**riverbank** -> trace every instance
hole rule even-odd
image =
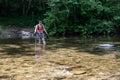
[[[107,80],[119,80],[120,78],[120,67],[119,69],[120,63],[120,58],[115,54],[119,54],[119,52],[115,52],[117,51],[106,49],[108,50],[101,50],[103,49],[98,50],[99,48],[95,46],[94,47],[95,43],[88,43],[87,40],[85,44],[81,39],[75,39],[75,41],[71,39],[56,39],[55,38],[47,40],[46,50],[44,54],[35,54],[34,49],[35,49],[34,44],[34,40],[21,40],[19,39],[15,41],[11,40],[4,40],[4,43],[1,43],[0,48],[0,74],[0,79],[10,80],[8,79],[15,80],[61,80]],[[113,42],[113,44],[119,44],[119,42]],[[97,43],[99,43],[98,40]],[[38,56],[37,58],[35,57]]]

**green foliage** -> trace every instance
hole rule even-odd
[[[94,20],[90,22],[92,23],[87,25],[86,24],[88,31],[87,35],[88,34],[100,34],[107,35],[111,33],[112,33],[113,29],[113,22],[109,21],[108,21]]]
[[[115,24],[115,25],[120,27],[120,16],[114,16],[113,20]]]
[[[65,33],[69,33],[65,31],[70,31],[70,33],[79,33],[83,35],[88,35],[96,33],[99,34],[104,34],[104,35],[112,33],[114,25],[115,24],[111,21],[113,18],[112,12],[111,8],[110,8],[105,5],[103,5],[102,1],[96,0],[52,0],[50,6],[51,10],[49,11],[45,14],[46,18],[44,20],[49,31],[51,35],[55,35],[56,34],[61,33],[61,34],[65,32]]]
[[[10,18],[6,17],[5,18],[1,17],[0,20],[2,24],[3,25],[7,25],[5,26],[9,25],[14,26],[20,26],[18,27],[22,26],[20,27],[25,26],[29,26],[31,23],[32,22],[30,18],[28,22],[28,19],[22,18],[12,18],[8,17]],[[26,22],[26,20],[27,20],[27,21]]]
[[[119,35],[120,31],[120,16],[114,16],[113,20],[114,24],[114,33],[118,33]]]
[[[16,17],[18,16],[14,17],[0,17],[0,20],[1,24],[6,26],[9,25],[19,27],[32,27],[37,23],[39,22],[37,21],[42,19],[42,17],[38,16],[22,16]]]
[[[17,16],[15,15],[20,16],[25,16],[35,14],[33,15],[38,15],[42,14],[46,11],[48,7],[47,2],[49,0],[0,0],[0,13],[1,11],[0,15],[5,16]]]
[[[115,33],[115,31],[120,31],[120,1],[118,0],[11,0],[13,1],[7,0],[0,0],[0,17],[0,21],[2,25],[13,25],[22,27],[31,26],[35,25],[38,21],[39,20],[43,20],[48,31],[50,35],[70,35],[74,34],[81,35],[91,35],[95,34],[100,35],[108,35],[112,33]]]

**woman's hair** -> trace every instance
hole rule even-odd
[[[39,20],[39,23],[41,23],[43,22]]]

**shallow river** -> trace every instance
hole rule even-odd
[[[120,38],[118,37],[104,37],[92,38],[94,37],[86,38],[71,37],[67,38],[52,38],[46,39],[46,46],[41,46],[38,42],[38,40],[32,39],[27,40],[17,39],[0,39],[0,80],[104,80],[120,80]]]

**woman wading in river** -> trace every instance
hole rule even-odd
[[[35,51],[36,51],[36,54],[37,56],[44,53],[45,50],[46,41],[45,41],[45,35],[48,37],[48,34],[42,22],[42,21],[39,21],[39,23],[37,25],[35,25],[35,27],[34,27],[35,29],[34,29],[34,36],[35,36]],[[37,47],[36,47],[36,39],[38,39],[39,40],[39,44],[40,44],[40,49],[36,50]],[[46,34],[44,35],[44,34]]]

